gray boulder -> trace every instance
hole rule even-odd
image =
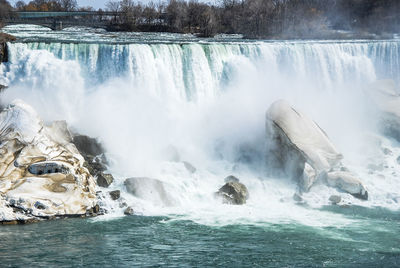
[[[188,162],[184,161],[182,162],[187,170],[191,173],[195,173],[197,169],[191,164]]]
[[[109,192],[109,194],[112,200],[118,200],[120,197],[120,190],[117,190]]]
[[[349,193],[355,197],[364,200],[368,200],[368,193],[366,189],[362,183],[358,178],[358,177],[349,172],[337,171],[332,171],[334,172],[329,172],[325,174],[324,173],[324,178],[329,186],[335,187],[340,189],[348,193]]]
[[[108,188],[114,180],[113,176],[111,174],[107,174],[102,172],[98,173],[97,174],[97,185],[104,188]]]
[[[341,202],[341,197],[337,195],[331,195],[329,198],[329,200],[331,203],[336,205],[337,204]]]
[[[249,197],[249,194],[246,186],[243,184],[239,182],[229,182],[222,186],[216,194],[217,196],[222,197],[223,202],[227,204],[241,205],[246,203],[246,201]]]
[[[91,175],[96,176],[103,172],[107,170],[107,166],[108,162],[105,156],[105,151],[101,143],[97,139],[89,137],[85,135],[73,135],[72,141],[85,160],[84,166],[88,169]]]
[[[79,151],[82,155],[88,155],[95,156],[103,154],[105,151],[103,147],[99,141],[97,139],[89,137],[85,135],[75,135],[73,138],[73,142]]]
[[[157,179],[150,178],[144,177],[132,177],[134,178],[129,178],[125,180],[124,184],[126,188],[127,192],[139,198],[150,201],[156,204],[160,204],[168,206],[172,206],[175,202],[173,197],[168,193],[168,188],[171,186],[166,183]]]
[[[132,207],[128,207],[124,210],[124,214],[128,216],[133,215],[134,215],[134,211]]]
[[[239,179],[236,177],[232,175],[228,176],[224,179],[225,184],[226,183],[231,182],[239,182]]]

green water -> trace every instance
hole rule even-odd
[[[395,267],[400,265],[400,218],[399,213],[381,209],[327,207],[323,209],[358,220],[355,225],[338,228],[334,227],[316,228],[292,224],[276,224],[258,223],[254,225],[232,225],[215,227],[197,224],[193,222],[160,217],[134,216],[105,221],[97,219],[73,219],[44,222],[35,224],[14,226],[2,226],[1,231],[0,258],[2,267],[36,267],[40,266],[65,267],[77,266],[94,267],[155,267],[159,266],[174,267],[190,266],[197,267],[221,266],[226,267]]]

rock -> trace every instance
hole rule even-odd
[[[57,132],[53,127],[46,126],[30,106],[17,99],[0,113],[0,213],[0,222],[7,221],[28,222],[43,219],[76,215],[84,215],[97,204],[94,179],[83,165],[84,161],[74,144],[70,143],[67,135],[61,131]]]
[[[398,156],[396,160],[399,165],[400,165],[400,156]]]
[[[241,183],[237,182],[229,182],[222,186],[216,194],[219,196],[223,198],[223,202],[229,204],[240,205],[245,204],[247,199],[249,198],[249,194],[247,189],[245,185]]]
[[[16,40],[17,39],[13,36],[5,33],[0,33],[0,63],[3,62],[8,62],[8,53],[7,42],[11,42]]]
[[[69,143],[73,143],[73,139],[68,127],[67,123],[65,120],[61,120],[59,121],[55,121],[51,123],[51,124],[47,126],[48,132],[48,134],[52,136],[53,139],[57,139],[59,137],[63,137],[63,139]],[[63,141],[58,141],[61,142]]]
[[[303,172],[302,181],[300,181],[302,188],[303,191],[308,191],[317,179],[317,175],[315,170],[307,163],[305,163]]]
[[[100,157],[86,156],[84,165],[89,171],[93,176],[95,176],[99,173],[103,172],[107,170],[106,162],[107,162],[103,155]]]
[[[134,211],[133,208],[129,207],[128,207],[124,210],[124,214],[129,216],[130,215],[134,215]]]
[[[299,182],[304,190],[308,190],[319,175],[320,174],[339,166],[340,162],[343,157],[336,149],[329,139],[325,132],[313,121],[309,118],[289,105],[286,101],[280,100],[273,103],[266,113],[266,125],[268,144],[267,162],[270,168],[274,170],[283,171],[288,176]]]
[[[362,183],[356,176],[349,172],[337,171],[332,172],[326,173],[324,177],[329,186],[335,187],[353,195],[355,197],[364,200],[368,200],[368,193],[365,187]]]
[[[301,194],[295,193],[293,196],[293,200],[297,202],[302,202],[303,200],[303,198],[299,195]]]
[[[337,204],[341,202],[341,196],[335,195],[331,195],[329,198],[329,200],[331,203],[336,205]]]
[[[103,154],[105,151],[102,146],[97,140],[97,139],[89,137],[85,135],[77,135],[73,137],[73,142],[81,154],[85,156],[85,155],[96,156]]]
[[[117,190],[109,192],[110,195],[112,200],[118,200],[120,197],[120,190]]]
[[[229,176],[224,179],[224,181],[225,183],[234,182],[238,183],[239,181],[240,180],[236,177],[232,175]]]
[[[170,186],[166,183],[159,180],[145,177],[132,177],[134,178],[129,178],[125,180],[124,184],[128,193],[132,194],[142,199],[150,201],[156,204],[160,204],[168,206],[172,206],[175,202],[173,197],[169,194],[167,190]]]
[[[188,162],[184,161],[181,163],[183,163],[185,167],[190,173],[194,173],[196,172],[196,168]]]
[[[108,162],[105,156],[105,151],[102,145],[97,139],[89,137],[85,135],[77,135],[73,136],[72,141],[75,145],[86,161],[84,165],[89,171],[92,176],[97,176],[101,173],[107,170],[107,166]]]
[[[387,148],[383,148],[382,150],[385,155],[392,155],[392,151],[391,150]]]
[[[325,132],[313,121],[303,114],[292,107],[285,101],[280,100],[273,103],[266,113],[266,127],[268,140],[268,146],[267,163],[270,169],[274,169],[283,172],[288,176],[296,180],[300,185],[303,191],[308,191],[310,188],[319,178],[324,177],[329,185],[350,193],[355,196],[362,199],[368,199],[368,194],[360,180],[354,175],[349,172],[344,171],[345,169],[341,164],[342,154],[339,153],[329,139]]]
[[[102,172],[98,172],[100,173],[97,173],[97,185],[104,188],[108,188],[114,180],[113,176],[111,174],[107,174]]]
[[[3,85],[0,84],[0,94],[2,92],[7,88],[9,88],[7,86]]]
[[[103,211],[101,210],[99,205],[97,203],[95,206],[88,210],[87,209],[86,216],[95,216],[99,215],[104,214],[104,209]]]

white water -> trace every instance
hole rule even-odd
[[[118,176],[114,189],[123,189],[122,182],[125,177],[144,176],[157,178],[168,183],[168,190],[174,200],[173,206],[123,195],[129,204],[139,213],[147,215],[174,215],[208,224],[296,222],[316,226],[353,223],[353,221],[330,213],[296,205],[292,198],[297,186],[294,182],[266,177],[263,167],[264,137],[264,114],[271,103],[280,98],[286,99],[317,121],[344,155],[346,164],[361,176],[369,191],[370,201],[362,202],[347,194],[339,193],[347,202],[367,206],[382,206],[398,210],[400,201],[397,157],[400,153],[400,149],[391,141],[378,136],[385,146],[393,151],[392,156],[384,156],[380,146],[375,146],[363,134],[377,131],[362,92],[364,86],[380,77],[399,79],[400,63],[400,43],[393,41],[373,42],[282,42],[154,44],[110,44],[20,43],[10,44],[10,63],[0,67],[0,84],[11,85],[1,98],[4,104],[18,97],[32,104],[45,120],[66,119],[77,132],[97,137],[103,142],[112,161],[109,169]],[[247,205],[241,207],[222,205],[213,198],[213,193],[223,185],[223,178],[231,174],[237,175],[248,188],[251,196]],[[327,204],[329,196],[338,191],[318,184],[304,197],[309,206],[316,207]],[[165,149],[172,145],[179,151],[180,158],[193,164],[198,170],[193,174],[189,173],[181,162],[169,162]],[[389,166],[381,172],[369,174],[366,165],[372,161]],[[121,215],[122,211],[110,201],[108,206],[116,210],[114,215]]]

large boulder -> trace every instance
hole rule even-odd
[[[296,110],[287,102],[283,100],[279,100],[272,104],[266,114],[267,130],[272,139],[280,148],[289,146],[288,150],[294,155],[292,157],[308,163],[318,172],[331,169],[339,164],[343,157],[337,150],[323,130],[312,120],[302,113]],[[304,168],[301,164],[301,174]],[[282,155],[282,157],[287,157],[287,155]]]
[[[268,110],[266,116],[266,129],[269,140],[269,151],[267,156],[269,164],[273,168],[283,170],[289,176],[300,181],[304,177],[304,173],[311,173],[315,172],[317,175],[322,172],[329,170],[338,165],[343,157],[336,149],[326,134],[316,123],[306,116],[292,107],[285,100],[280,100],[273,103]],[[304,184],[305,188],[310,188],[306,185],[310,183],[306,181]],[[309,165],[305,172],[305,162]]]
[[[340,169],[343,156],[338,151],[332,143],[325,132],[315,122],[299,111],[295,109],[282,99],[272,104],[268,110],[266,116],[266,128],[268,140],[268,145],[267,162],[270,169],[282,172],[286,175],[296,180],[304,191],[308,191],[313,184],[322,176],[332,171]],[[335,186],[358,197],[365,198],[365,188],[360,181],[348,172],[341,172],[341,178],[345,178],[346,183],[331,183],[330,185]],[[361,195],[355,192],[355,188],[361,191]]]
[[[66,216],[86,215],[98,210],[96,206],[97,202],[94,179],[83,165],[84,159],[73,144],[60,123],[55,123],[47,127],[30,106],[17,99],[0,113],[0,222],[20,222]]]
[[[249,198],[249,194],[246,186],[240,182],[230,181],[220,188],[216,194],[217,196],[221,197],[224,203],[229,204],[240,205],[245,204],[247,199]]]
[[[380,80],[376,81],[368,86],[365,91],[371,102],[377,111],[379,119],[379,125],[384,134],[397,140],[400,141],[400,95],[398,90],[394,81],[389,79],[387,80]]]
[[[157,179],[150,178],[144,177],[133,177],[125,180],[124,184],[126,188],[127,192],[139,198],[153,202],[155,204],[162,205],[171,206],[175,203],[174,199],[168,192],[169,185],[166,183]]]
[[[95,138],[89,137],[85,135],[75,135],[73,138],[73,142],[82,155],[86,157],[87,156],[97,156],[103,154],[105,150],[104,149],[100,142]]]
[[[98,173],[97,172],[96,179],[97,185],[104,188],[108,188],[114,180],[114,178],[111,174],[107,174],[102,172]]]
[[[361,181],[359,180],[357,176],[349,172],[343,171],[332,171],[334,172],[329,172],[323,175],[328,185],[334,187],[338,188],[346,192],[351,194],[359,199],[368,200],[368,193],[365,187]]]
[[[105,156],[105,152],[104,148],[100,142],[95,138],[90,137],[85,135],[78,134],[73,136],[72,141],[84,158],[85,160],[84,166],[88,169],[90,174],[96,178],[97,185],[101,187],[106,188],[114,181],[114,177],[110,174],[104,172],[107,170],[107,166],[108,162]]]

